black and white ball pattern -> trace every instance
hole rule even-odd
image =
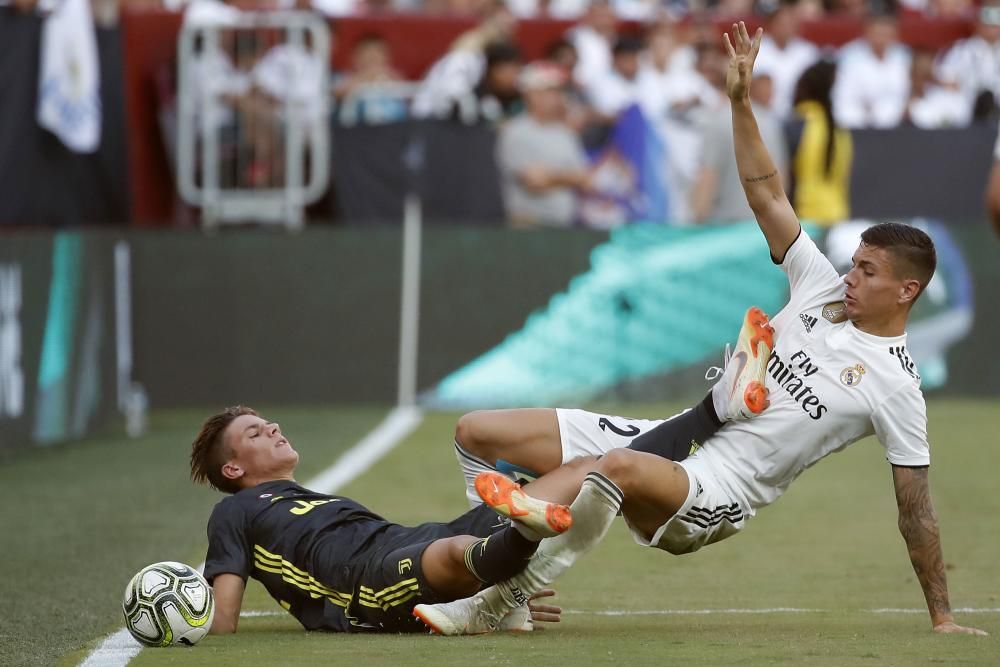
[[[126,626],[135,639],[147,646],[167,646],[172,644],[193,645],[202,639],[209,631],[214,615],[214,600],[211,588],[198,572],[185,564],[167,561],[153,564],[142,569],[131,580],[125,592],[122,605]]]

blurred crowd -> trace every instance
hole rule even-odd
[[[638,118],[664,147],[667,218],[680,224],[750,219],[735,167],[725,85],[727,64],[712,15],[762,15],[765,35],[755,69],[752,97],[761,132],[777,163],[801,217],[830,224],[850,216],[849,185],[853,150],[849,129],[911,127],[932,129],[961,126],[996,117],[1000,98],[1000,0],[900,0],[896,5],[874,0],[315,0],[192,0],[128,0],[130,5],[148,4],[186,10],[187,22],[210,24],[229,11],[266,8],[312,8],[331,16],[392,10],[475,15],[477,25],[459,37],[419,81],[408,81],[397,68],[390,43],[374,32],[352,42],[349,66],[332,74],[329,94],[335,123],[378,125],[414,118],[433,118],[495,125],[498,135],[496,157],[508,218],[518,226],[616,225],[605,204],[619,194],[629,166],[605,158],[624,116]],[[274,113],[276,100],[298,95],[313,124],[321,107],[306,100],[322,79],[325,63],[310,62],[308,51],[284,48],[256,57],[251,71],[240,70],[221,51],[203,53],[193,85],[244,102],[232,105],[243,115]],[[974,33],[938,52],[909,48],[899,40],[899,15],[908,12],[973,19]],[[538,60],[527,62],[513,37],[519,18],[541,16],[572,19],[571,27]],[[863,18],[862,36],[836,49],[824,49],[802,38],[801,23],[834,12]],[[273,147],[257,145],[249,166],[269,159]],[[9,0],[27,10],[34,0]]]
[[[550,47],[546,59],[525,64],[511,38],[515,19],[508,5],[494,5],[477,28],[466,34],[432,67],[416,91],[410,112],[417,117],[479,114],[499,127],[498,157],[510,218],[517,224],[569,225],[581,221],[581,199],[600,195],[602,177],[598,153],[624,111],[636,107],[666,144],[671,201],[670,220],[682,223],[749,219],[749,214],[735,169],[728,109],[724,89],[727,61],[712,23],[659,21],[622,33],[614,3],[598,0],[590,3],[575,26]],[[773,5],[764,18],[765,35],[755,69],[753,100],[761,131],[793,192],[800,216],[828,224],[849,217],[848,193],[852,156],[850,129],[910,126],[930,129],[962,126],[996,116],[1000,97],[1000,2],[990,0],[976,10],[975,34],[939,52],[912,50],[900,42],[897,15],[882,7],[865,15],[863,35],[835,50],[824,50],[800,37],[801,22],[817,10],[806,0]],[[383,62],[389,67],[389,52],[383,43]]]
[[[314,9],[330,16],[350,16],[386,13],[416,13],[432,15],[474,15],[482,12],[489,0],[234,0],[231,4],[246,9]],[[742,16],[771,13],[781,0],[610,0],[610,10],[619,20],[646,22],[712,13],[724,16]],[[976,0],[800,0],[803,18],[812,19],[837,15],[863,17],[874,11],[885,11],[944,18],[973,18],[980,3]],[[504,0],[504,5],[518,19],[547,18],[566,20],[578,20],[586,14],[590,4],[589,0]],[[103,8],[105,14],[121,7],[144,7],[181,10],[196,0],[90,0],[94,6]],[[52,5],[56,0],[0,0],[0,5],[12,5],[26,11],[41,5]]]

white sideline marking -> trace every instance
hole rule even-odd
[[[334,464],[302,485],[319,492],[330,494],[352,481],[368,470],[373,464],[383,457],[418,427],[423,418],[422,412],[414,407],[400,407],[393,409],[378,426],[354,446],[343,454]]]
[[[811,608],[777,607],[773,608],[729,608],[707,609],[674,609],[652,610],[563,610],[562,614],[575,615],[610,616],[614,617],[623,616],[659,616],[682,615],[769,614],[783,613],[792,614],[831,613],[835,612],[841,613],[846,610],[838,610]],[[915,614],[928,613],[926,608],[876,608],[857,610],[864,613],[883,614]],[[958,608],[951,610],[955,613],[1000,613],[1000,608]]]
[[[784,607],[774,608],[738,608],[639,610],[563,610],[563,614],[569,615],[625,617],[630,616],[661,616],[751,614],[773,614],[777,613],[798,614],[821,613],[841,613],[845,610]],[[877,608],[859,610],[864,613],[883,614],[920,614],[927,613],[927,609],[917,608]],[[241,612],[241,617],[251,618],[258,617],[285,617],[287,613],[274,610],[248,610]],[[1000,613],[1000,608],[955,608],[954,613],[970,614],[983,613],[987,614]]]
[[[108,636],[95,650],[91,652],[81,664],[81,667],[123,667],[141,651],[142,647],[130,634],[126,629],[122,628]]]
[[[330,494],[357,478],[410,434],[422,422],[423,413],[415,407],[398,407],[388,414],[378,426],[347,451],[332,465],[313,478],[302,485],[321,493]],[[123,627],[111,634],[85,658],[79,667],[125,667],[143,648]],[[241,616],[283,615],[285,613],[244,611]],[[202,572],[205,564],[201,563],[196,569]]]

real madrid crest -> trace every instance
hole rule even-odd
[[[841,373],[840,377],[841,381],[845,386],[852,387],[860,383],[861,380],[866,371],[865,367],[860,363],[853,366],[845,368]]]
[[[822,314],[823,318],[832,323],[837,324],[841,323],[847,320],[846,308],[843,301],[839,301],[826,304],[822,310]]]

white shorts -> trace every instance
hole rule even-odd
[[[556,410],[562,453],[562,464],[578,457],[603,455],[612,449],[628,446],[634,438],[658,426],[668,420],[646,420],[599,414],[577,409],[560,409]],[[497,470],[494,466],[462,449],[456,444],[456,454],[466,482],[466,496],[472,508],[482,503],[474,486],[476,477],[480,472]]]
[[[562,448],[562,464],[578,457],[602,455],[613,449],[629,446],[633,439],[669,420],[656,420],[634,419],[594,413],[576,409],[564,409],[556,409]]]
[[[636,542],[641,545],[662,549],[676,555],[694,552],[704,546],[724,539],[741,531],[752,513],[727,491],[696,453],[678,464],[687,472],[689,480],[689,491],[686,500],[676,514],[660,527],[649,540],[630,525],[629,528]]]

